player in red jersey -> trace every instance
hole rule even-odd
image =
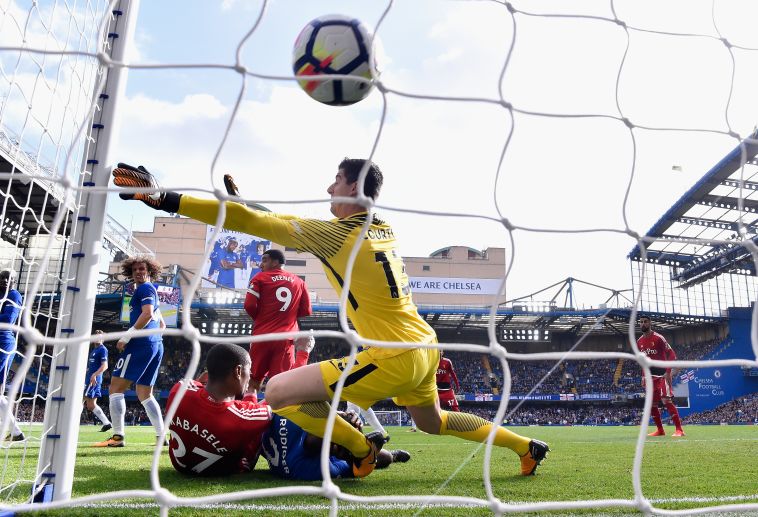
[[[444,351],[440,349],[440,358],[436,373],[436,381],[440,404],[443,409],[460,412],[459,406],[453,390],[451,381],[454,381],[456,390],[460,392],[460,386],[459,381],[453,367],[452,363],[449,359],[444,357]]]
[[[659,401],[663,403],[670,415],[676,429],[672,436],[680,437],[685,435],[681,425],[681,421],[676,407],[672,401],[672,374],[670,368],[650,367],[653,381],[653,400],[651,413],[657,428],[655,432],[651,433],[647,436],[664,436],[665,432],[662,423],[660,411],[658,407]],[[668,361],[676,360],[676,354],[663,336],[652,330],[650,318],[643,316],[638,319],[642,335],[637,342],[638,349],[648,357],[655,360]],[[643,376],[642,380],[644,388],[645,379]]]
[[[234,400],[244,394],[250,378],[250,357],[243,347],[232,344],[218,344],[211,349],[207,357],[207,386],[192,380],[169,426],[171,434],[169,457],[176,470],[185,474],[214,476],[234,474],[250,470],[256,463],[260,448],[262,435],[269,427],[272,417],[270,406],[249,400]],[[182,382],[174,385],[167,400],[169,408]]]
[[[250,283],[244,306],[246,311],[255,322],[252,335],[295,331],[299,330],[297,319],[312,314],[309,295],[304,281],[297,276],[284,270],[285,258],[281,250],[271,249],[263,253],[260,265],[261,271],[253,277]],[[295,364],[295,353],[292,339],[251,343],[250,354],[252,361],[252,371],[249,389],[253,394],[260,389],[265,376],[270,378],[279,373],[292,369]],[[298,364],[307,364],[308,357],[299,349],[298,354]]]

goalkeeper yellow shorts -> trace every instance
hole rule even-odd
[[[372,358],[367,349],[356,354],[356,362],[350,371],[345,382],[341,396],[341,400],[348,400],[363,408],[367,409],[378,401],[392,397],[396,404],[403,406],[429,406],[437,403],[436,371],[439,363],[440,355],[438,349],[429,349],[413,348],[399,355],[383,358]],[[332,397],[340,376],[344,370],[348,360],[346,357],[319,362],[321,373],[328,393]]]

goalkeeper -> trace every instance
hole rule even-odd
[[[331,199],[332,220],[307,219],[255,210],[236,202],[227,202],[223,227],[254,235],[313,254],[321,260],[327,277],[337,293],[342,293],[349,257],[367,220],[367,209],[350,199],[359,196],[358,176],[365,165],[368,169],[363,188],[365,197],[377,200],[384,177],[376,165],[365,160],[346,158],[339,164],[335,180],[327,189]],[[358,354],[345,382],[341,397],[364,408],[392,396],[398,405],[405,406],[420,429],[431,434],[450,435],[477,442],[485,441],[494,424],[472,414],[448,412],[440,409],[435,380],[440,354],[437,348],[421,348],[410,345],[406,348],[368,347]],[[347,298],[348,316],[361,338],[380,341],[415,343],[429,345],[437,342],[435,332],[421,316],[412,300],[408,279],[392,228],[374,215],[356,257]],[[279,374],[269,381],[265,397],[276,414],[291,420],[312,435],[323,437],[331,399],[340,376],[347,365],[348,358],[323,361]],[[153,208],[183,215],[215,225],[220,203],[217,199],[202,199],[172,192],[160,192],[157,182],[145,168],[119,164],[113,173],[116,186],[154,189],[151,193],[119,194],[124,199],[138,199]],[[352,452],[354,477],[365,477],[374,470],[383,441],[370,439],[339,417],[334,424],[332,441]],[[524,437],[497,426],[494,445],[511,449],[520,456],[521,475],[532,475],[550,448],[543,442]],[[234,186],[227,176],[227,190]]]

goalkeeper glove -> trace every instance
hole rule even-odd
[[[119,193],[119,197],[126,200],[135,199],[141,201],[153,209],[162,210],[173,213],[178,212],[180,202],[181,194],[173,192],[163,192],[159,191],[160,187],[154,176],[142,166],[136,168],[130,165],[123,163],[118,163],[117,167],[112,172],[115,185],[121,187],[130,187],[149,188],[154,189],[154,192],[141,193]]]

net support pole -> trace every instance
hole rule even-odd
[[[67,278],[73,279],[62,297],[60,312],[62,316],[60,326],[56,330],[56,337],[82,337],[81,341],[62,345],[57,343],[54,348],[37,471],[35,491],[37,501],[63,501],[71,499],[84,385],[89,348],[89,339],[93,318],[108,196],[106,192],[87,191],[90,187],[108,187],[111,143],[118,141],[118,103],[124,97],[127,75],[127,68],[114,67],[101,70],[106,76],[104,89],[99,93],[97,86],[100,78],[96,79],[94,99],[99,109],[95,110],[91,128],[86,128],[85,135],[91,134],[82,162],[83,180],[80,184],[78,219],[72,238],[73,245],[66,258],[69,264]],[[112,18],[104,34],[110,45],[103,49],[114,62],[125,62],[127,42],[136,24],[139,0],[121,0],[111,3],[112,12],[104,15]]]

